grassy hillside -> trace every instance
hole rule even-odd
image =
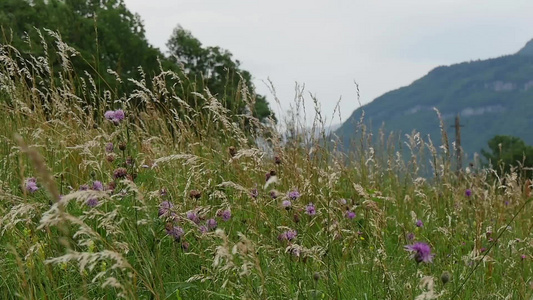
[[[356,110],[337,132],[347,144],[355,136],[356,126],[364,109],[366,125],[371,125],[375,134],[382,125],[385,132],[393,131],[397,134],[409,134],[415,129],[425,136],[429,135],[435,140],[439,140],[440,130],[433,107],[437,108],[441,113],[447,130],[453,135],[454,116],[460,114],[462,126],[462,147],[471,159],[475,153],[486,147],[488,140],[496,135],[511,135],[519,137],[529,144],[533,144],[533,132],[529,129],[533,124],[533,118],[530,113],[533,109],[533,56],[525,55],[529,47],[525,46],[520,55],[510,55],[488,60],[468,62],[436,68],[410,85],[387,93],[377,98],[372,102]],[[455,139],[450,136],[450,143]]]
[[[366,133],[358,142],[358,148],[348,156],[320,140],[296,134],[284,145],[277,131],[248,114],[240,115],[237,122],[215,97],[205,96],[205,106],[193,108],[180,101],[179,111],[155,109],[160,103],[155,95],[175,97],[173,73],[162,73],[150,88],[140,81],[137,89],[118,98],[91,83],[91,78],[75,70],[63,69],[60,77],[49,81],[35,76],[47,63],[30,55],[23,59],[11,46],[0,47],[0,299],[415,299],[530,299],[533,295],[533,222],[528,188],[513,173],[501,178],[493,177],[491,171],[473,165],[471,172],[458,177],[451,171],[448,158],[439,156],[430,142],[414,135],[408,142],[413,158],[407,163],[397,157],[394,146],[369,147]],[[433,161],[436,177],[431,182],[418,176],[423,162]],[[257,137],[270,142],[270,152],[255,145]],[[87,83],[81,91],[74,91],[74,81]],[[140,109],[132,105],[133,97],[144,101]],[[430,148],[431,157],[420,156],[426,146]],[[101,105],[91,106],[97,100]]]

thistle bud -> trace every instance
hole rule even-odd
[[[445,284],[448,282],[449,282],[450,278],[450,273],[446,271],[442,273],[441,278],[442,283]]]

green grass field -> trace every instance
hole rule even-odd
[[[56,54],[65,58],[62,68],[51,71],[46,59],[17,54],[16,50],[2,44],[0,58],[0,299],[286,299],[533,299],[533,210],[525,180],[515,173],[502,176],[475,161],[468,171],[456,175],[450,154],[416,133],[404,139],[413,156],[407,163],[384,139],[364,135],[350,154],[338,152],[339,145],[301,133],[284,143],[279,131],[247,115],[232,116],[215,97],[204,91],[195,94],[204,104],[196,109],[175,96],[172,88],[180,87],[168,73],[148,82],[137,82],[138,90],[123,95],[108,87],[120,85],[119,81],[100,86],[94,80],[71,69],[61,46]],[[260,137],[268,142],[271,152],[257,146],[254,141]],[[427,167],[434,177],[424,179],[420,174]],[[426,243],[415,251],[406,251],[416,243]],[[242,101],[252,102],[243,90]],[[168,100],[178,104],[171,109]],[[317,119],[317,128],[325,126]],[[292,128],[297,134],[303,128]]]

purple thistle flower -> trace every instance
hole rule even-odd
[[[197,224],[201,221],[200,220],[196,213],[193,211],[188,211],[186,214],[187,218]]]
[[[314,216],[316,213],[316,209],[314,205],[312,204],[314,203],[309,203],[306,207],[306,213],[310,216]]]
[[[421,220],[417,220],[415,224],[417,227],[423,227],[423,222]]]
[[[110,153],[114,151],[114,147],[113,143],[109,142],[110,143],[107,143],[105,147],[105,151],[108,153]]]
[[[255,199],[258,197],[258,192],[257,188],[255,188],[251,190],[250,193],[251,197]]]
[[[469,197],[473,194],[472,193],[471,189],[466,189],[465,192],[465,196]]]
[[[271,192],[270,190],[270,195],[272,199],[276,199],[278,197],[278,193],[274,190],[272,190]]]
[[[184,230],[180,227],[176,226],[174,226],[170,224],[170,226],[166,226],[166,230],[167,234],[168,235],[174,238],[176,242],[179,242],[181,238],[184,234]]]
[[[124,178],[125,178],[127,174],[127,170],[124,168],[118,168],[114,170],[113,175],[115,179]]]
[[[349,211],[346,212],[346,217],[349,219],[354,219],[356,216],[355,212]]]
[[[99,181],[94,181],[93,184],[92,189],[96,191],[103,191],[104,189],[103,184]]]
[[[431,249],[429,245],[425,243],[421,242],[417,242],[412,245],[407,245],[405,246],[405,250],[411,252],[413,257],[417,263],[424,262],[428,263],[433,261],[432,260],[434,255],[431,253]]]
[[[114,111],[114,118],[115,120],[120,122],[120,121],[124,120],[125,116],[125,114],[123,110],[121,109]]]
[[[115,115],[115,112],[113,111],[107,111],[104,113],[104,117],[108,120],[110,120],[110,121],[114,119]]]
[[[282,202],[282,207],[286,209],[287,210],[291,209],[292,205],[291,201],[289,200],[285,200],[283,201]]]
[[[198,227],[198,228],[201,233],[205,233],[208,232],[208,228],[206,226],[202,225]]]
[[[222,219],[225,221],[229,221],[231,217],[231,211],[229,210],[224,210],[221,214]]]
[[[413,241],[415,237],[414,233],[408,233],[406,237],[408,241]]]
[[[295,230],[289,230],[285,232],[286,239],[289,241],[291,241],[295,239],[297,235],[297,231]]]
[[[173,206],[173,204],[169,201],[163,201],[160,205],[158,215],[161,216],[168,213]]]
[[[209,230],[213,230],[217,228],[217,223],[215,219],[211,218],[212,219],[208,219],[206,223]]]
[[[290,192],[289,191],[288,196],[289,198],[294,201],[294,200],[298,199],[301,195],[300,194],[297,190],[294,190]]]
[[[86,202],[86,205],[92,208],[96,207],[99,203],[98,198],[94,197],[90,197],[92,198],[88,198]]]
[[[37,187],[36,180],[33,176],[32,178],[28,178],[26,181],[26,190],[32,193],[36,192],[39,188]]]

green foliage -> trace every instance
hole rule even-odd
[[[173,85],[166,88],[177,90],[179,98],[194,106],[201,106],[201,98],[195,96],[193,92],[203,93],[206,88],[222,100],[224,105],[236,115],[244,112],[243,97],[255,105],[249,109],[261,120],[273,116],[265,97],[256,94],[250,82],[252,78],[249,72],[239,69],[239,61],[233,61],[229,52],[218,47],[201,48],[201,43],[188,32],[184,35],[179,34],[179,30],[175,31],[168,44],[173,55],[179,55],[181,65],[176,64],[174,56],[169,58],[148,43],[140,16],[129,11],[122,0],[39,0],[35,1],[23,0],[6,0],[0,2],[0,23],[2,27],[2,41],[21,51],[25,57],[30,56],[46,58],[54,75],[49,77],[57,81],[59,77],[76,77],[61,66],[64,59],[54,51],[48,51],[48,48],[57,47],[55,37],[42,32],[43,28],[59,33],[61,40],[73,48],[66,54],[75,56],[71,61],[71,69],[81,74],[88,73],[94,79],[96,89],[100,91],[109,90],[115,99],[138,88],[138,84],[132,81],[145,82],[150,88],[154,77],[162,70],[168,70],[193,79],[184,81],[188,86]],[[154,95],[155,100],[166,102],[165,107],[157,106],[162,110],[177,109],[178,104],[162,95]],[[81,97],[82,82],[75,82],[76,89],[75,93]],[[137,105],[145,105],[136,98],[132,100]],[[102,105],[87,100],[89,105],[98,106]],[[248,88],[248,95],[242,88],[243,84]]]
[[[523,168],[523,167],[530,168],[533,166],[533,147],[525,144],[525,142],[518,137],[497,135],[488,141],[488,151],[482,150],[481,152],[485,158],[495,166],[501,166],[500,173],[509,172],[513,166]],[[528,171],[529,175],[532,171]]]
[[[242,101],[234,96],[237,95],[241,97],[252,97],[254,105],[253,110],[253,115],[261,119],[273,117],[265,97],[258,95],[254,92],[254,88],[251,84],[252,76],[248,71],[240,69],[240,62],[233,59],[230,52],[219,47],[203,47],[200,41],[193,36],[191,32],[186,30],[178,25],[174,30],[167,44],[170,54],[170,59],[182,67],[190,85],[189,89],[201,91],[207,89],[215,96],[223,102],[225,106],[236,113],[242,113],[245,108]],[[244,83],[251,94],[242,94],[240,91]]]

